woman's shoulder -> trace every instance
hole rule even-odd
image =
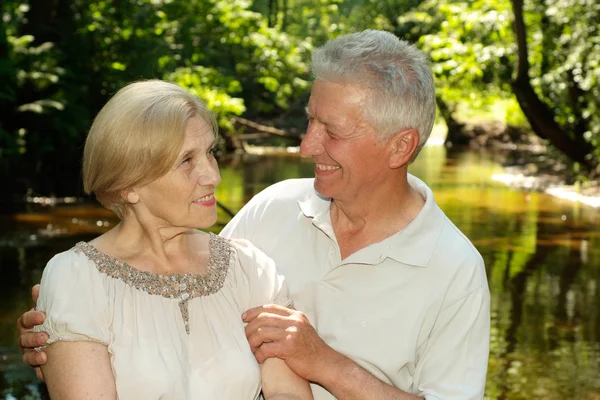
[[[89,276],[95,269],[94,265],[82,250],[82,247],[86,242],[80,242],[69,249],[53,256],[47,263],[43,271],[42,278],[42,285],[52,282],[56,284],[72,282],[80,280],[82,275]]]
[[[224,242],[231,250],[238,261],[242,263],[248,262],[249,260],[256,261],[257,259],[268,258],[259,248],[246,239],[238,238],[223,238],[219,236],[216,236],[219,240]]]
[[[245,309],[259,305],[273,303],[288,306],[290,303],[287,293],[287,287],[283,277],[277,273],[276,267],[274,261],[261,250],[246,239],[224,238],[218,238],[232,248],[233,271],[231,282],[235,282],[236,294],[245,298],[244,305]]]
[[[75,268],[89,268],[89,258],[82,250],[86,244],[85,242],[79,242],[69,249],[54,255],[48,262],[44,271],[55,270],[69,270]]]
[[[98,297],[103,285],[95,266],[82,251],[80,242],[68,250],[57,254],[49,260],[42,274],[39,304],[44,310],[48,309],[51,304],[55,305],[64,302],[65,308],[69,301],[86,297]]]
[[[258,276],[268,275],[269,276],[273,276],[277,274],[276,266],[273,260],[259,248],[246,239],[236,238],[223,238],[219,237],[219,240],[223,240],[232,250],[232,263],[237,270],[245,275]]]

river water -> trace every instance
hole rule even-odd
[[[485,259],[492,300],[492,333],[486,399],[600,399],[600,252],[600,210],[539,193],[510,188],[492,178],[504,172],[500,165],[488,155],[472,152],[449,154],[444,147],[426,147],[410,171],[430,185],[438,203],[448,216],[473,242]],[[79,240],[88,240],[114,225],[117,221],[110,213],[81,198],[51,199],[32,196],[22,212],[0,216],[0,399],[41,399],[41,388],[31,370],[23,365],[17,346],[15,321],[22,312],[31,307],[30,287],[39,281],[44,265],[53,254],[68,249]],[[235,212],[254,194],[270,184],[288,178],[312,176],[313,165],[293,155],[250,156],[227,163],[222,169],[223,182],[215,192],[219,201]],[[221,210],[215,232],[227,222],[228,216]]]

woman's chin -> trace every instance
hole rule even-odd
[[[204,219],[198,221],[194,224],[193,228],[198,229],[202,229],[202,230],[211,228],[217,221],[217,217],[216,215],[212,218],[202,218]]]

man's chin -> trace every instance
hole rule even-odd
[[[318,178],[315,178],[314,182],[314,186],[313,184],[315,190],[319,196],[325,198],[330,199],[332,198],[331,194],[331,190],[329,189],[329,185],[326,185],[321,182],[319,182]]]

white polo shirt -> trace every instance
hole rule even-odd
[[[483,259],[472,244],[452,223],[435,203],[432,192],[422,181],[409,174],[409,182],[426,200],[424,207],[408,226],[393,236],[358,251],[342,261],[330,218],[330,200],[317,194],[313,187],[313,179],[293,179],[274,184],[255,196],[222,231],[222,236],[248,239],[275,260],[278,270],[287,279],[290,295],[297,309],[305,312],[321,337],[335,350],[347,356],[381,380],[400,389],[430,399],[483,399],[489,349],[490,321],[490,299]],[[333,399],[332,395],[318,385],[312,385],[316,400]]]

